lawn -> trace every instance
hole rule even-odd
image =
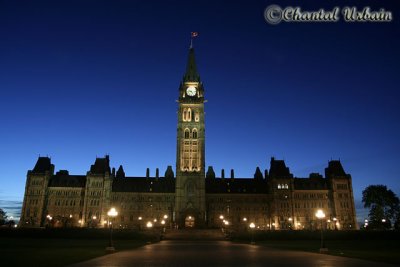
[[[400,257],[399,253],[400,249],[400,245],[398,241],[389,240],[389,241],[384,240],[378,241],[374,240],[369,242],[353,240],[346,240],[342,241],[335,240],[331,241],[327,241],[326,246],[328,249],[328,254],[332,255],[349,257],[381,262],[393,263],[400,264]],[[286,241],[280,240],[271,240],[269,241],[261,241],[257,242],[257,245],[265,246],[282,249],[297,250],[312,252],[317,252],[318,254],[320,243],[316,240],[290,240]]]
[[[76,234],[71,234],[71,237],[60,236],[52,234],[44,233],[41,238],[37,233],[30,237],[12,236],[7,235],[0,236],[0,251],[2,266],[19,266],[52,267],[63,266],[101,256],[107,254],[105,249],[108,244],[107,236],[103,233],[97,234],[98,233],[85,234],[81,237],[77,237]],[[144,245],[151,240],[153,242],[156,240],[152,237],[148,239],[144,236],[134,236],[130,239],[128,235],[122,238],[117,236],[113,243],[117,251],[136,248]]]
[[[325,244],[328,249],[327,254],[338,256],[342,256],[389,263],[400,264],[400,233],[395,231],[369,232],[364,231],[336,232],[332,231],[325,233]],[[290,232],[278,231],[274,233],[264,233],[260,232],[255,234],[256,244],[273,248],[295,250],[319,253],[320,241],[320,232],[314,232],[298,231]],[[250,240],[248,233],[247,238],[243,235],[235,241],[245,242]]]

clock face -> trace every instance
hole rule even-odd
[[[186,90],[187,95],[191,96],[195,96],[197,89],[196,91],[196,87],[192,86],[189,86]]]

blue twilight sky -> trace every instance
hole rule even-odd
[[[85,174],[97,156],[110,154],[112,166],[123,165],[128,176],[143,176],[148,166],[154,176],[156,166],[163,173],[168,165],[175,165],[178,86],[185,69],[191,30],[199,32],[195,47],[198,68],[205,86],[206,102],[206,165],[212,165],[219,175],[221,168],[235,169],[236,177],[252,177],[256,167],[269,168],[270,156],[284,159],[295,177],[307,177],[310,172],[323,172],[330,159],[340,159],[346,171],[352,175],[357,208],[360,204],[362,189],[371,184],[385,184],[399,195],[400,137],[399,103],[400,11],[393,1],[324,1],[219,1],[87,1],[75,0],[43,1],[22,1],[0,0],[0,206],[17,217],[23,196],[27,169],[32,169],[39,155],[49,155],[57,169],[67,169],[73,174]],[[277,4],[283,7],[300,5],[303,10],[331,9],[336,6],[355,6],[360,9],[369,6],[374,9],[384,8],[393,12],[394,21],[387,23],[284,23],[274,26],[267,24],[262,13],[269,4]],[[366,215],[359,210],[359,218]]]

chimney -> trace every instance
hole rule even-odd
[[[232,180],[233,178],[234,180],[234,169],[231,169],[231,176],[230,174]]]
[[[223,168],[221,171],[221,178],[224,179],[225,177],[225,173]]]
[[[146,178],[149,178],[150,176],[150,171],[148,167],[146,170]]]
[[[156,178],[159,178],[159,168],[156,168]]]

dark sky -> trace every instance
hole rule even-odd
[[[178,85],[184,73],[191,31],[200,32],[194,43],[198,68],[205,86],[206,102],[206,166],[212,165],[219,175],[221,168],[235,169],[236,177],[252,177],[256,167],[269,168],[270,156],[284,159],[295,177],[307,177],[310,172],[322,173],[330,159],[340,159],[346,171],[352,175],[356,204],[361,200],[361,191],[370,184],[386,184],[399,195],[400,189],[398,168],[400,164],[399,75],[400,45],[399,8],[390,1],[325,1],[254,1],[11,1],[1,0],[0,5],[0,207],[17,208],[23,196],[27,170],[32,169],[39,155],[50,155],[57,169],[67,169],[73,174],[85,174],[97,156],[110,154],[112,166],[123,165],[128,176],[144,176],[146,167],[150,167],[153,175],[157,166],[163,174],[168,164],[175,166]],[[264,9],[271,4],[285,6],[300,6],[304,10],[330,9],[334,7],[355,6],[360,9],[369,6],[373,9],[385,8],[393,13],[394,20],[389,23],[285,23],[273,26],[266,23],[263,16]]]

